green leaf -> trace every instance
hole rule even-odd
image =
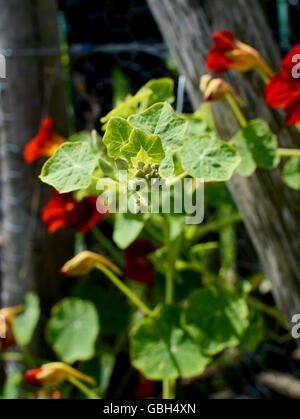
[[[107,148],[108,153],[111,157],[115,158],[122,157],[121,147],[125,145],[129,140],[130,135],[134,127],[130,124],[124,119],[119,117],[112,117],[109,121],[103,140]]]
[[[133,129],[129,138],[129,142],[121,148],[122,155],[130,162],[135,166],[138,160],[142,160],[145,164],[160,163],[163,158],[164,158],[165,154],[162,146],[160,137],[157,135],[149,135],[143,131],[139,129]]]
[[[249,324],[242,335],[240,339],[240,343],[238,347],[240,352],[251,351],[255,351],[260,342],[263,340],[265,334],[263,317],[257,309],[250,307],[249,312]]]
[[[166,151],[166,153],[165,157],[161,162],[159,169],[159,175],[163,178],[167,178],[171,176],[173,174],[174,170],[174,153],[170,151]]]
[[[37,325],[40,315],[40,306],[39,297],[34,293],[27,293],[25,297],[25,308],[23,312],[14,318],[12,326],[14,335],[17,343],[21,346],[26,346],[31,342],[33,334]]]
[[[134,115],[129,118],[129,122],[136,127],[147,132],[149,135],[159,135],[160,137],[165,151],[168,150],[175,152],[182,146],[183,137],[187,128],[187,122],[176,114],[171,106],[166,103],[159,103],[152,106],[140,114]]]
[[[76,286],[72,291],[72,295],[78,298],[92,302],[95,306],[97,310],[99,318],[101,319],[101,334],[112,336],[115,336],[123,332],[128,327],[129,317],[129,307],[125,298],[118,290],[112,289],[107,289],[100,285],[98,278],[93,279],[89,279]],[[118,306],[118,310],[114,309]]]
[[[133,96],[128,94],[124,102],[122,102],[106,115],[105,117],[101,118],[101,122],[105,124],[110,120],[111,117],[118,116],[124,118],[126,118],[134,113],[138,112],[140,106],[142,102],[148,98],[152,93],[152,91],[147,89],[143,89]],[[106,124],[105,126],[102,128],[106,128]]]
[[[206,134],[212,132],[212,131],[209,127],[205,121],[194,114],[181,114],[181,115],[188,123],[187,131],[186,131],[185,135],[186,137],[197,136],[205,135]]]
[[[200,345],[204,353],[211,355],[216,354],[229,346],[235,346],[239,344],[240,339],[248,325],[248,309],[245,300],[242,296],[235,296],[226,292],[213,288],[206,288],[193,293],[188,301],[188,305],[182,317],[183,325],[188,332]]]
[[[97,382],[97,386],[95,390],[103,396],[105,396],[106,392],[109,387],[111,379],[112,374],[115,366],[116,358],[111,348],[112,347],[100,347],[99,353],[97,353],[96,357],[84,363],[83,369],[83,373],[93,378]]]
[[[145,109],[151,106],[156,103],[161,102],[165,102],[172,103],[174,100],[174,83],[172,79],[166,78],[160,78],[162,79],[152,80],[148,81],[139,91],[138,93],[142,93],[144,91],[151,91],[151,94],[145,99],[144,104]]]
[[[113,238],[114,242],[118,245],[118,247],[122,249],[126,249],[134,240],[136,240],[139,235],[143,229],[144,223],[143,216],[135,214],[125,213],[127,214],[117,213],[115,217],[115,223],[114,227]]]
[[[132,365],[136,368],[147,378],[155,380],[183,378],[188,377],[195,376],[203,372],[211,358],[202,353],[200,348],[188,334],[181,328],[180,323],[181,308],[174,306],[162,306],[157,308],[154,315],[144,320],[134,328],[130,336]]]
[[[242,160],[237,169],[238,173],[244,176],[250,176],[255,171],[257,166],[262,168],[271,169],[277,166],[280,160],[277,149],[277,137],[271,131],[267,123],[261,120],[257,119],[249,122],[247,126],[240,130],[232,140],[231,144],[235,147],[241,156]]]
[[[19,371],[17,370],[13,372],[6,378],[3,388],[3,393],[2,398],[5,399],[18,399],[19,397],[19,388],[23,380],[23,374]]]
[[[51,316],[46,329],[46,339],[61,360],[67,363],[73,363],[77,361],[82,361],[90,359],[95,354],[95,343],[99,333],[100,328],[97,311],[93,303],[75,298],[64,298],[52,308]]]
[[[60,193],[64,193],[87,188],[91,182],[93,172],[97,164],[98,158],[87,143],[81,142],[76,142],[72,143],[68,142],[62,144],[57,150],[53,157],[50,158],[44,165],[40,177],[43,182],[52,186]]]
[[[300,158],[296,157],[292,157],[287,163],[284,168],[283,175],[283,179],[286,185],[293,189],[297,190],[298,192],[300,189]]]
[[[240,157],[233,147],[224,142],[219,140],[212,136],[206,135],[207,136],[193,137],[189,138],[185,141],[182,149],[180,152],[183,169],[192,176],[201,179],[205,182],[226,181],[230,179],[234,171],[240,162]]]

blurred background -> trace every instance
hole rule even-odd
[[[67,231],[51,237],[45,236],[44,228],[39,219],[40,209],[49,198],[50,189],[42,187],[37,177],[41,165],[26,166],[17,155],[27,142],[36,134],[40,121],[49,114],[54,118],[58,133],[65,136],[78,131],[95,129],[101,131],[100,118],[108,113],[118,101],[124,99],[128,92],[134,93],[151,78],[172,77],[178,89],[180,74],[145,0],[100,0],[96,2],[84,0],[47,0],[32,2],[25,8],[15,0],[8,6],[6,0],[0,0],[0,53],[7,57],[7,78],[0,80],[1,194],[1,285],[0,289],[1,307],[18,304],[27,290],[35,287],[42,298],[45,314],[65,291],[56,276],[57,270],[74,251],[70,247],[72,232]],[[239,363],[232,362],[223,372],[222,364],[217,375],[212,369],[201,381],[190,382],[182,380],[178,397],[196,397],[200,394],[218,397],[246,394],[250,397],[284,397],[277,387],[264,385],[257,378],[257,374],[266,369],[275,369],[300,377],[299,364],[288,355],[296,348],[293,342],[268,342],[262,344],[254,355],[243,354]],[[260,0],[276,40],[283,54],[300,41],[300,0]],[[235,262],[240,277],[249,277],[263,270],[244,226],[240,223],[235,230],[236,249]],[[134,385],[127,387],[134,379],[133,375],[126,376],[128,361],[125,355],[120,362],[119,374],[113,376],[111,388],[119,389],[109,395],[115,397],[132,395]],[[273,298],[266,282],[262,292],[265,303],[273,305]],[[192,106],[185,93],[181,111],[192,112]],[[208,214],[217,212],[212,193]],[[218,263],[220,256],[217,252],[210,263]],[[120,372],[124,372],[124,381],[119,386]],[[231,208],[235,205],[229,196]],[[26,185],[19,181],[26,179]],[[215,240],[213,233],[209,239]],[[225,187],[225,195],[229,194]]]

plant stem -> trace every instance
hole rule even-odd
[[[170,227],[169,222],[165,227],[165,245],[167,249],[168,259],[169,266],[166,273],[165,299],[165,304],[172,304],[174,301],[174,264],[175,262],[174,257],[172,254],[172,244],[170,238]],[[175,390],[176,380],[172,379],[163,379],[162,386],[163,390],[162,395],[163,399],[175,399]]]
[[[209,120],[209,125],[211,129],[212,129],[215,134],[217,133],[215,121],[214,116],[212,103],[210,102],[208,102],[208,106]]]
[[[233,224],[240,223],[243,219],[242,215],[238,213],[231,216],[230,216],[210,222],[199,228],[195,231],[192,237],[188,237],[186,238],[190,239],[193,243],[196,242],[204,236],[209,233],[213,232],[218,231],[223,228],[225,228]]]
[[[95,393],[95,392],[90,389],[83,383],[79,380],[73,376],[69,375],[67,378],[67,380],[84,394],[89,398],[87,399],[100,399],[102,398]]]
[[[0,352],[0,360],[3,361],[8,361],[23,362],[24,360],[23,354],[21,353],[6,352],[2,352],[1,354]]]
[[[262,79],[263,81],[267,86],[268,82],[269,84],[270,78],[262,68],[259,65],[255,67],[255,69]]]
[[[286,319],[276,308],[272,307],[269,306],[265,304],[253,297],[249,296],[248,301],[249,305],[255,308],[273,318],[278,321],[279,324],[285,329],[289,331],[290,331],[290,329]]]
[[[143,303],[130,289],[126,284],[122,281],[111,271],[106,267],[103,265],[96,263],[95,266],[98,270],[102,271],[112,282],[131,302],[140,309],[148,316],[152,316],[152,310]]]
[[[298,157],[300,158],[300,149],[293,149],[279,148],[278,151],[278,153],[281,158]]]
[[[175,388],[176,380],[174,379],[164,379],[162,383],[162,395],[163,399],[175,399]]]
[[[227,94],[226,97],[226,99],[230,105],[232,109],[232,110],[240,124],[242,128],[246,127],[247,125],[247,121],[245,117],[237,104],[233,98],[231,94]]]
[[[166,186],[172,186],[176,184],[176,183],[184,178],[188,175],[188,171],[187,173],[186,171],[182,173],[178,176],[166,182]]]
[[[103,234],[99,228],[95,226],[92,230],[92,233],[100,245],[112,256],[115,261],[120,266],[124,266],[124,259],[122,253],[115,248],[115,247],[107,237]]]

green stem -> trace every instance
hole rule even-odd
[[[242,128],[247,126],[247,121],[245,117],[237,104],[233,98],[231,94],[227,94],[226,97],[226,99],[230,105],[232,109],[232,110],[240,124]]]
[[[73,376],[69,375],[67,378],[67,380],[84,394],[89,398],[87,399],[100,399],[102,398],[95,393],[95,392],[90,389],[83,383],[79,380]]]
[[[5,352],[1,352],[3,353],[0,353],[0,360],[3,361],[9,361],[22,362],[24,361],[24,357],[22,353]]]
[[[209,120],[209,125],[215,134],[217,133],[215,121],[214,116],[212,104],[211,102],[208,102],[208,106]]]
[[[188,175],[188,171],[187,173],[186,171],[182,173],[176,177],[166,182],[166,186],[172,186],[176,184],[178,182],[184,178]]]
[[[116,263],[120,266],[124,266],[124,259],[122,253],[118,251],[108,238],[103,234],[99,228],[95,226],[92,230],[92,233],[100,245],[112,256]]]
[[[122,281],[111,271],[106,267],[105,266],[98,263],[97,264],[96,262],[95,267],[96,268],[104,273],[119,290],[136,306],[144,312],[147,316],[151,316],[152,314],[152,310],[143,303],[130,289],[126,284]]]
[[[262,79],[265,85],[269,84],[270,78],[262,68],[259,65],[255,67],[255,69]]]
[[[218,231],[223,228],[225,228],[231,225],[241,222],[243,219],[242,215],[238,213],[228,217],[210,222],[199,228],[194,232],[192,237],[188,237],[186,238],[190,239],[193,243],[198,241],[204,236],[209,233]]]
[[[290,332],[290,330],[289,326],[285,318],[276,308],[272,307],[269,306],[265,304],[253,297],[249,296],[248,301],[249,305],[255,308],[273,318],[285,329]]]
[[[175,390],[176,380],[172,379],[164,379],[162,383],[162,395],[163,399],[175,399]]]
[[[279,148],[278,151],[278,153],[281,158],[298,157],[300,158],[300,149],[293,149]]]
[[[174,265],[175,259],[172,253],[172,244],[170,238],[170,227],[169,223],[164,226],[165,234],[165,245],[167,249],[168,257],[168,261],[169,265],[166,274],[165,302],[167,304],[172,304],[174,301]],[[175,399],[175,390],[176,380],[172,379],[164,379],[162,383],[162,389],[163,387],[162,395],[163,399]]]

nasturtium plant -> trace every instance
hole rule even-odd
[[[28,345],[31,341],[39,319],[40,315],[40,303],[39,298],[36,294],[31,292],[26,294],[25,299],[25,307],[23,312],[14,318],[12,327],[14,334],[16,340],[19,345],[24,346]]]
[[[98,386],[94,393],[79,384],[78,388],[91,398],[105,395],[120,353],[126,349],[129,337],[131,363],[144,379],[163,381],[163,398],[174,398],[175,380],[199,376],[211,362],[228,348],[235,347],[237,351],[254,351],[263,339],[264,319],[255,298],[249,295],[254,289],[249,280],[239,283],[236,266],[235,224],[243,219],[235,210],[234,204],[224,183],[236,175],[250,176],[258,167],[270,170],[277,167],[281,159],[289,155],[287,150],[278,148],[277,139],[266,122],[256,119],[248,122],[237,105],[241,98],[225,81],[207,75],[201,82],[206,102],[195,114],[178,114],[172,106],[174,82],[168,79],[151,80],[134,95],[129,95],[101,120],[104,132],[102,137],[94,131],[77,133],[62,143],[55,143],[55,152],[42,169],[41,180],[55,188],[56,198],[43,214],[43,221],[56,229],[71,224],[76,231],[75,257],[63,266],[61,273],[84,277],[81,283],[73,288],[72,297],[67,297],[53,306],[46,330],[46,340],[60,361],[70,364],[80,361],[87,361],[79,364],[88,377],[60,362],[55,364],[63,374],[63,379],[69,379],[66,370],[90,384],[96,379]],[[182,208],[179,212],[173,207],[162,213],[163,202],[158,202],[158,209],[153,211],[146,199],[153,192],[146,188],[146,195],[138,194],[135,187],[158,185],[162,188],[170,187],[170,204],[176,203],[176,187],[184,178],[201,179],[206,185],[206,207],[209,213],[217,214],[214,219],[203,226],[186,224],[187,208]],[[242,128],[229,143],[218,136],[210,100],[228,100]],[[24,314],[17,315],[12,323],[17,342],[22,345],[28,345],[39,316],[37,297],[28,295]],[[300,189],[299,160],[294,149],[294,157],[285,167],[283,174],[285,183],[295,189]],[[136,211],[118,212],[111,203],[120,203],[125,188],[126,198],[138,197]],[[210,264],[215,254],[220,255],[220,261],[218,269],[211,269]],[[282,320],[276,309],[266,310],[262,310],[277,320]],[[95,214],[96,203],[98,208],[100,198],[106,217]],[[195,181],[189,195],[193,199],[198,193]],[[74,213],[75,201],[83,213]],[[129,183],[121,183],[125,171]],[[125,295],[115,294],[113,286]],[[100,194],[107,186],[106,197]],[[93,245],[93,257],[88,250]],[[56,137],[51,130],[51,139]]]
[[[96,308],[93,303],[79,299],[74,297],[66,298],[55,305],[52,309],[51,316],[46,329],[46,337],[48,342],[61,360],[71,364],[77,361],[83,361],[92,358],[95,352],[95,344],[100,330],[99,319]]]
[[[277,166],[280,160],[277,149],[277,138],[271,131],[267,123],[262,120],[257,119],[252,121],[251,121],[236,134],[231,143],[239,152],[242,160],[237,169],[238,173],[244,176],[251,176],[258,166],[267,169],[271,169]]]
[[[133,365],[144,374],[147,378],[155,380],[172,379],[190,377],[202,373],[211,358],[203,353],[200,346],[197,343],[182,327],[180,323],[180,319],[182,308],[175,306],[161,306],[156,309],[154,314],[140,323],[131,333],[130,339],[131,343],[131,356]]]

